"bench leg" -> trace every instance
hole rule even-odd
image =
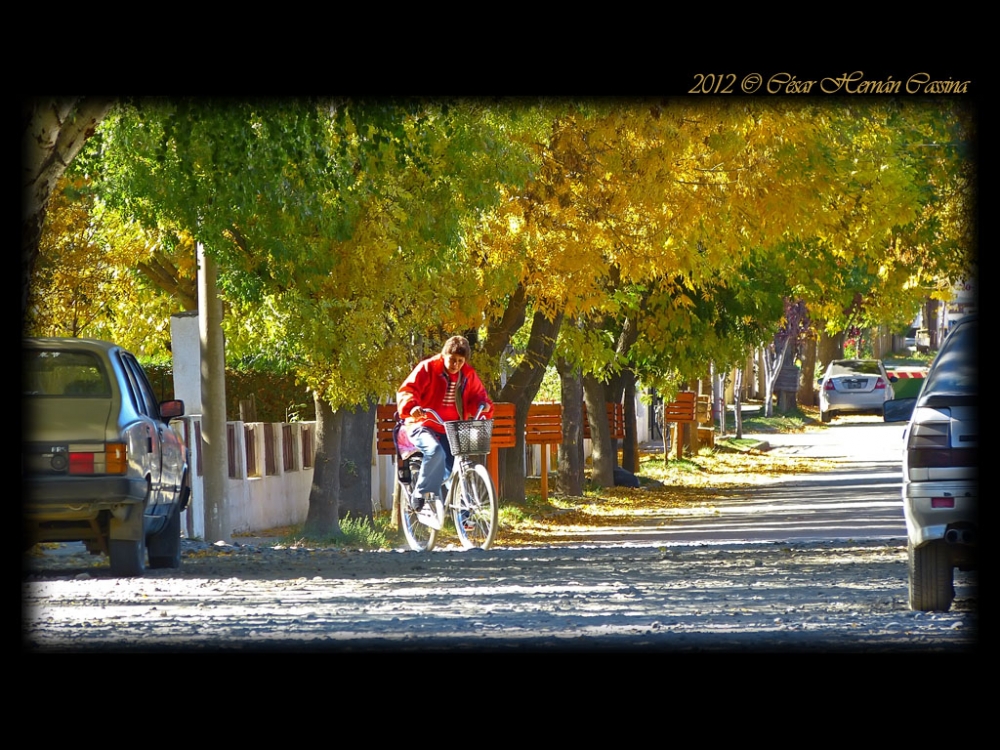
[[[541,493],[543,503],[547,501],[548,487],[548,446],[543,444],[541,447]]]

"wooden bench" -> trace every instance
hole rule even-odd
[[[676,396],[674,401],[663,405],[663,424],[676,423],[679,427],[685,423],[695,424],[697,420],[697,394],[692,391],[681,391]],[[678,459],[683,457],[683,446],[680,437],[680,429],[678,429],[675,441]]]
[[[498,450],[516,447],[516,414],[515,405],[510,402],[498,402],[494,404],[493,427],[491,442],[491,451],[487,458],[487,467],[498,495],[500,491]]]
[[[526,425],[525,441],[529,445],[542,445],[541,452],[540,480],[542,502],[547,501],[548,493],[548,459],[551,446],[562,444],[562,404],[532,404],[529,409]],[[625,439],[623,404],[608,403],[607,410],[611,439]],[[585,404],[582,411],[584,439],[591,439],[588,415]]]
[[[543,502],[547,500],[548,488],[548,457],[551,446],[562,444],[562,408],[560,404],[532,404],[529,408],[526,424],[525,441],[527,445],[541,445],[541,464],[540,469],[541,493]]]
[[[393,432],[396,422],[396,404],[391,404],[377,405],[376,416],[376,440],[377,454],[381,456],[395,456],[395,446],[393,438]]]

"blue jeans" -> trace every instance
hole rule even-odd
[[[407,431],[412,443],[419,449],[423,457],[420,471],[418,475],[415,491],[418,495],[425,495],[432,492],[436,494],[443,500],[441,488],[451,475],[454,461],[446,435],[441,435],[428,427],[418,426]]]

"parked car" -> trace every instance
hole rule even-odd
[[[103,553],[109,557],[112,573],[124,577],[144,574],[147,550],[150,568],[172,568],[180,565],[180,515],[190,497],[187,448],[170,420],[183,414],[183,404],[180,400],[157,401],[142,367],[131,353],[112,343],[94,340],[62,338],[23,339],[22,464],[24,541],[28,546],[38,542],[83,541],[92,554]]]
[[[820,384],[819,393],[819,403],[822,422],[829,422],[835,412],[862,412],[873,411],[882,413],[885,402],[893,399],[893,392],[888,375],[881,360],[873,359],[846,359],[832,361],[828,366]]]
[[[903,504],[908,536],[909,604],[913,610],[949,610],[954,598],[953,569],[969,570],[977,568],[978,523],[977,510],[978,419],[977,316],[970,316],[958,323],[947,336],[934,360],[918,396],[899,400],[885,410],[885,421],[909,421],[904,433],[903,472]]]
[[[916,350],[922,353],[926,353],[930,351],[930,333],[928,329],[923,327],[918,329],[915,335],[915,346]]]

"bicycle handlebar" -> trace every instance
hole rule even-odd
[[[413,408],[419,408],[422,412],[427,413],[434,417],[439,424],[444,425],[445,421],[436,411],[428,407],[418,407]],[[480,420],[482,413],[487,409],[487,404],[483,403],[479,407],[473,420]]]

